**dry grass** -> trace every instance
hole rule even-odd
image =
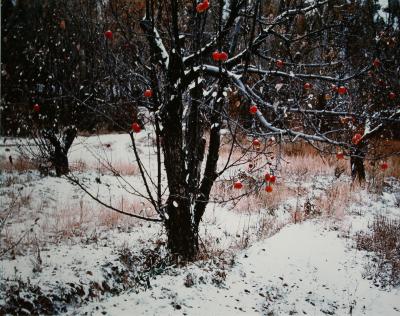
[[[291,143],[285,143],[282,147],[282,151],[285,156],[315,156],[319,155],[319,153],[316,148],[312,146],[308,143],[303,141],[297,141],[299,142]]]
[[[80,159],[70,162],[70,171],[74,172],[97,171],[103,174],[112,174],[116,173],[122,176],[134,176],[139,175],[139,166],[125,162],[120,162],[116,163],[111,166],[102,165],[94,166],[90,166],[84,161]],[[25,158],[20,157],[13,159],[12,165],[8,159],[2,159],[0,162],[0,168],[1,172],[5,172],[9,173],[14,172],[23,173],[34,170],[38,170],[38,164]]]
[[[370,231],[357,234],[356,238],[357,248],[363,250],[374,252],[371,262],[366,270],[366,276],[374,280],[375,285],[384,287],[387,286],[396,286],[400,285],[400,221],[398,220],[390,219],[384,216],[377,216],[371,226],[369,227]]]
[[[10,162],[8,157],[2,157],[4,158],[0,160],[0,170],[3,172],[9,172],[7,173],[14,172],[23,173],[32,170],[37,170],[37,164],[27,159],[21,157],[13,158],[12,163]]]
[[[76,172],[95,171],[101,174],[107,174],[112,175],[117,174],[123,176],[136,176],[140,174],[139,166],[126,162],[118,162],[114,164],[110,165],[103,164],[97,163],[96,166],[88,166],[88,164],[82,160],[76,160],[70,163],[70,168],[71,172]]]
[[[70,162],[69,167],[70,171],[73,172],[84,172],[89,170],[87,163],[80,159],[81,160],[77,160]]]
[[[256,183],[255,178],[249,178],[247,181],[243,179],[244,189],[240,190],[234,190],[231,181],[219,181],[213,186],[212,195],[219,201],[229,201],[233,210],[248,213],[258,212],[262,208],[272,211],[276,210],[286,198],[294,195],[294,191],[288,188],[283,182],[279,182],[273,185],[273,192],[267,192],[264,190],[265,186],[260,183]],[[247,189],[251,193],[245,194]]]
[[[284,204],[289,199],[297,199],[297,204],[294,208],[292,203],[284,207],[291,213],[291,220],[295,223],[318,216],[324,216],[342,219],[346,213],[349,206],[353,203],[359,201],[359,192],[362,188],[358,183],[352,184],[350,180],[350,164],[348,159],[338,161],[334,155],[322,155],[313,147],[306,143],[284,145],[280,148],[277,146],[273,147],[275,158],[280,153],[284,159],[279,166],[274,165],[278,177],[271,194],[264,191],[265,185],[263,181],[264,173],[269,171],[268,164],[265,171],[249,172],[245,170],[247,165],[240,168],[241,171],[235,173],[235,178],[240,179],[244,186],[243,190],[233,190],[231,181],[221,181],[215,184],[212,194],[222,200],[228,200],[240,194],[244,194],[246,189],[251,192],[237,200],[229,203],[234,211],[256,215],[260,209],[267,209],[269,216],[260,216],[258,221],[259,225],[245,226],[237,235],[229,249],[234,252],[238,249],[246,248],[256,240],[272,235],[288,222],[278,222],[274,215],[276,210]],[[314,185],[315,179],[325,175],[327,181],[320,184],[326,186],[318,189],[323,191],[315,196]],[[216,255],[222,250],[211,239],[207,244],[208,251]],[[224,160],[229,151],[224,149],[220,154]],[[261,157],[260,165],[266,164]],[[233,153],[239,156],[242,153]]]
[[[136,176],[140,174],[140,170],[138,166],[133,164],[120,162],[114,166],[114,168],[120,175],[127,176]]]
[[[93,203],[86,203],[82,201],[65,205],[49,210],[43,208],[46,203],[39,203],[41,208],[31,212],[32,207],[30,199],[30,195],[20,197],[13,210],[12,216],[9,220],[7,226],[0,233],[0,253],[12,245],[16,244],[23,234],[23,239],[15,248],[10,255],[23,254],[34,246],[34,242],[39,241],[41,247],[51,244],[56,244],[67,241],[74,243],[79,243],[96,242],[101,234],[108,231],[116,229],[123,232],[129,232],[134,227],[141,225],[141,221],[134,218],[123,215],[103,207],[99,207]],[[135,200],[116,203],[115,207],[128,212],[136,211],[150,217],[156,215],[149,211],[150,205]]]
[[[249,197],[240,199],[236,205],[235,204],[235,209],[243,211],[250,212],[256,210],[258,211],[261,208],[265,208],[272,212],[277,209],[282,204],[284,200],[291,196],[294,196],[294,192],[287,187],[284,183],[278,183],[273,186],[273,192],[266,192],[263,187],[258,191],[250,195]]]
[[[111,229],[120,228],[128,231],[139,223],[137,219],[121,214],[104,207],[99,207],[91,203],[85,203],[81,200],[80,203],[66,206],[55,211],[51,216],[53,220],[48,222],[52,222],[53,224],[51,230],[52,235],[60,236],[62,239],[74,236],[80,237],[84,235],[89,227],[90,229],[99,228],[105,231]],[[129,212],[140,210],[149,216],[154,216],[149,209],[150,209],[150,205],[134,200],[130,201],[120,202],[115,205],[116,208]]]
[[[293,177],[304,177],[308,178],[317,175],[333,175],[335,170],[336,166],[341,166],[346,170],[345,174],[350,175],[350,169],[349,164],[346,159],[346,161],[337,161],[329,157],[325,158],[318,155],[312,155],[309,154],[305,155],[301,155],[291,156],[287,157],[287,162],[282,162],[282,168],[281,173],[283,178],[290,179]]]
[[[357,184],[353,184],[345,182],[337,181],[327,188],[325,192],[313,201],[314,207],[322,213],[329,216],[333,216],[339,219],[343,218],[346,212],[347,207],[352,203],[359,201],[357,192],[361,191],[361,187]]]
[[[300,143],[287,144],[279,148],[278,145],[270,148],[273,149],[272,156],[276,157],[279,153],[283,156],[284,160],[277,166],[273,163],[273,170],[276,166],[277,183],[273,185],[273,192],[269,193],[265,192],[264,188],[263,179],[265,173],[270,171],[265,157],[260,157],[258,166],[265,165],[265,170],[259,170],[255,172],[247,172],[247,163],[238,169],[243,170],[235,173],[237,179],[240,179],[245,188],[239,191],[232,189],[232,181],[221,181],[215,184],[213,188],[213,196],[216,196],[218,200],[228,200],[245,193],[245,189],[250,192],[233,203],[233,208],[238,211],[248,212],[257,211],[261,208],[266,208],[272,211],[278,208],[286,199],[297,196],[299,194],[308,194],[303,190],[301,193],[286,184],[295,181],[299,183],[311,181],[313,177],[324,175],[333,176],[337,168],[343,169],[345,174],[350,175],[349,164],[347,160],[343,161],[337,161],[335,157],[327,156],[321,156],[317,150],[307,143],[299,142]],[[221,160],[226,161],[229,151],[228,145],[220,151]],[[239,149],[235,149],[233,156],[240,157],[241,153]],[[336,192],[327,198],[332,200],[335,194],[339,196],[340,192]],[[334,191],[338,191],[337,187]]]

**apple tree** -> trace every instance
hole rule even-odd
[[[145,190],[139,193],[131,183],[132,194],[145,198],[152,206],[158,217],[148,217],[120,210],[100,200],[76,177],[69,177],[94,198],[115,211],[142,219],[161,222],[165,225],[170,251],[186,260],[194,259],[199,249],[199,226],[209,201],[213,201],[212,188],[218,179],[225,179],[238,198],[254,191],[265,190],[267,195],[272,193],[278,170],[272,163],[271,146],[284,142],[306,141],[322,151],[337,155],[338,159],[348,156],[362,159],[360,145],[375,132],[397,123],[399,118],[398,85],[392,77],[397,66],[393,50],[388,57],[367,47],[356,63],[352,63],[353,50],[348,48],[357,33],[352,24],[353,18],[361,11],[355,11],[344,1],[318,1],[278,4],[259,0],[146,1],[134,4],[122,1],[111,1],[106,5],[111,13],[110,30],[104,34],[113,43],[112,56],[119,61],[118,67],[125,72],[114,72],[114,79],[124,86],[121,76],[128,74],[130,91],[140,89],[142,94],[131,93],[129,97],[146,119],[142,123],[127,117],[131,124],[129,134],[132,148]],[[391,103],[384,107],[367,97],[373,91],[358,83],[368,81],[370,71],[386,74],[390,87],[380,93],[389,97]],[[151,176],[137,142],[144,126],[154,137],[153,144],[157,162],[156,176]],[[240,168],[254,160],[262,161],[258,166],[248,166],[257,169],[265,175],[251,181],[240,177]],[[220,163],[221,149],[228,147],[227,159]],[[125,22],[127,16],[138,19],[132,25]],[[125,44],[129,49],[123,52],[120,47]],[[239,149],[242,155],[238,158],[234,151]],[[368,100],[368,107],[362,100],[362,96]]]

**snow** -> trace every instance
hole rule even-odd
[[[348,248],[346,240],[338,238],[338,232],[317,221],[311,221],[298,225],[290,225],[271,238],[258,243],[238,255],[238,259],[222,287],[200,283],[189,289],[183,285],[185,276],[189,273],[199,277],[204,273],[195,266],[186,268],[177,276],[163,276],[153,280],[151,289],[136,295],[129,293],[109,299],[103,302],[90,304],[82,309],[82,313],[87,312],[92,315],[100,315],[103,310],[112,315],[131,315],[133,311],[138,315],[175,315],[177,303],[182,307],[181,312],[190,315],[237,315],[245,313],[251,315],[263,315],[267,314],[282,315],[297,314],[320,315],[327,314],[348,315],[397,315],[400,305],[398,300],[400,289],[395,289],[389,292],[372,287],[369,281],[362,278],[363,253]],[[100,304],[100,310],[94,310]]]
[[[230,0],[225,0],[224,3],[222,16],[223,20],[224,20],[228,19],[230,12]]]
[[[165,65],[165,68],[168,68],[169,64],[169,56],[165,47],[158,32],[156,28],[154,28],[155,40],[157,46],[160,50],[164,65]]]
[[[188,85],[188,89],[191,90],[197,85],[206,80],[203,79],[205,78],[198,78],[194,80]]]
[[[381,0],[377,1],[380,7],[378,11],[377,12],[377,16],[381,17],[386,22],[387,22],[389,14],[384,12],[384,9],[388,8],[389,4],[389,1],[387,0]]]

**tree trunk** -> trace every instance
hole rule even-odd
[[[58,139],[53,131],[46,131],[45,136],[50,142],[54,148],[54,152],[50,152],[50,160],[54,167],[56,172],[56,176],[59,177],[68,173],[69,173],[69,169],[68,152],[77,134],[77,130],[74,128],[69,128],[64,132],[63,139],[63,143]]]
[[[352,154],[350,159],[351,169],[351,173],[353,181],[357,180],[360,182],[364,182],[366,177],[365,171],[364,160],[365,154],[360,150],[362,149],[357,148]]]
[[[185,260],[189,261],[194,259],[197,253],[198,247],[198,230],[193,221],[193,213],[191,208],[193,195],[193,186],[189,185],[192,181],[190,179],[187,162],[188,148],[185,143],[182,127],[183,107],[182,96],[183,94],[179,87],[177,88],[175,83],[184,78],[182,60],[178,54],[179,48],[171,51],[169,58],[168,79],[169,84],[167,88],[170,97],[161,116],[163,126],[162,133],[162,145],[164,156],[164,164],[168,182],[169,195],[165,214],[167,218],[165,224],[168,237],[168,248],[173,255]],[[193,143],[197,146],[197,141]],[[195,168],[191,164],[190,168]]]
[[[176,201],[172,201],[168,205],[168,214],[169,218],[166,223],[166,227],[168,239],[168,247],[172,255],[189,262],[195,258],[198,250],[198,228],[193,223],[191,218],[190,207],[189,203],[180,203]]]
[[[59,177],[68,173],[69,171],[69,163],[67,154],[66,154],[61,150],[56,150],[53,159],[53,164],[56,172],[56,176]]]

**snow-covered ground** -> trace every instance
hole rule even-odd
[[[86,312],[100,315],[104,311],[112,315],[178,315],[176,310],[180,308],[179,314],[194,315],[238,315],[242,314],[259,315],[292,315],[296,314],[319,315],[325,314],[332,315],[397,315],[400,311],[399,288],[389,291],[381,290],[362,277],[364,257],[365,254],[349,247],[347,239],[339,238],[335,223],[313,220],[296,225],[292,223],[273,236],[257,243],[237,255],[237,259],[231,270],[226,271],[227,277],[222,286],[200,282],[200,277],[208,274],[196,265],[181,270],[179,275],[162,276],[153,281],[151,290],[135,294],[129,293],[108,299],[101,303],[92,303],[77,313]],[[192,273],[195,284],[190,287],[185,287],[185,278]]]
[[[382,194],[373,194],[368,188],[352,187],[347,176],[343,175],[338,179],[334,176],[334,165],[326,166],[316,161],[314,170],[309,166],[306,177],[304,171],[304,159],[318,159],[310,157],[289,158],[293,161],[288,170],[282,169],[273,197],[252,196],[235,206],[212,204],[208,206],[201,228],[202,253],[203,259],[191,264],[179,267],[162,263],[166,259],[164,230],[160,224],[143,222],[118,215],[98,205],[76,186],[63,179],[41,176],[35,171],[5,171],[0,174],[1,208],[6,212],[10,204],[15,203],[1,235],[2,250],[23,238],[14,251],[0,258],[0,307],[15,304],[21,305],[20,313],[28,312],[38,305],[42,314],[63,313],[77,315],[85,314],[132,315],[293,315],[297,314],[318,315],[400,315],[400,288],[380,287],[366,276],[365,270],[372,257],[367,252],[356,250],[354,236],[360,231],[366,231],[376,215],[384,215],[391,219],[400,219],[400,181],[394,177],[385,178]],[[79,137],[73,146],[69,157],[75,172],[96,195],[116,206],[152,215],[146,203],[127,193],[129,185],[106,169],[108,164],[113,164],[139,193],[143,189],[131,150],[129,136],[112,134],[98,137]],[[155,168],[150,135],[144,130],[137,140],[139,150],[150,158],[144,162],[151,173]],[[310,201],[323,214],[304,219],[305,201]],[[7,140],[8,147],[0,147],[0,158],[5,161],[9,155],[17,156],[11,140]],[[299,212],[300,223],[294,223],[293,218],[295,211]]]

